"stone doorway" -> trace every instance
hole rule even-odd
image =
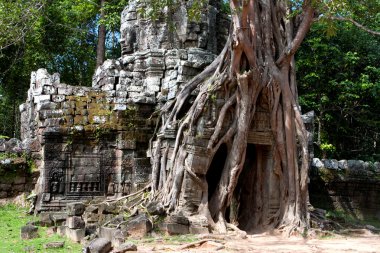
[[[275,190],[279,188],[278,181],[273,175],[273,167],[272,146],[268,145],[254,144],[248,144],[246,158],[243,170],[239,178],[238,184],[235,191],[235,211],[236,215],[231,222],[237,222],[240,229],[241,229],[250,233],[255,233],[259,232],[266,227],[265,221],[278,211],[279,207],[279,193]]]

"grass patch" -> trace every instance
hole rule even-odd
[[[56,234],[48,235],[46,227],[40,227],[38,229],[40,237],[29,240],[21,240],[20,233],[20,228],[25,225],[27,222],[36,220],[38,218],[26,214],[27,209],[15,206],[16,205],[7,205],[5,206],[0,206],[0,252],[5,253],[37,252],[81,252],[82,246]],[[58,249],[44,249],[43,245],[49,242],[53,242],[55,241],[65,241],[64,248]]]
[[[326,212],[326,218],[336,221],[343,225],[343,224],[350,225],[357,225],[361,226],[366,225],[371,225],[379,229],[380,229],[380,221],[378,218],[365,216],[363,219],[356,217],[352,214],[345,212],[342,210],[331,210]]]
[[[337,238],[338,237],[334,234],[323,234],[319,236],[318,235],[318,239],[323,240],[329,240]]]
[[[145,243],[149,243],[147,244],[153,243],[157,243],[158,240],[167,244],[176,245],[181,245],[186,243],[190,243],[194,242],[198,240],[197,235],[192,234],[178,235],[166,235],[162,233],[159,232],[156,234],[160,235],[159,237],[155,236],[156,237],[150,236],[144,237],[142,240]],[[133,240],[127,240],[137,244],[141,242],[141,240],[136,240],[131,239]]]
[[[175,244],[189,243],[194,242],[198,240],[196,236],[197,235],[191,234],[187,234],[185,235],[180,235],[164,236],[163,238],[166,242],[170,243]]]

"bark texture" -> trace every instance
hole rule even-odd
[[[163,108],[152,149],[154,198],[162,201],[169,212],[187,211],[189,215],[197,214],[207,217],[211,230],[219,232],[226,232],[227,228],[237,227],[248,232],[262,231],[274,228],[290,229],[308,226],[307,204],[308,200],[307,183],[308,158],[307,135],[298,106],[295,73],[294,55],[310,27],[313,17],[313,10],[310,1],[303,2],[302,12],[298,17],[292,16],[288,0],[231,0],[232,24],[230,35],[225,47],[216,60],[182,89],[175,100],[167,103]],[[268,111],[272,145],[256,145],[250,142],[250,132],[258,117],[258,111]],[[200,139],[205,140],[204,151],[206,155],[202,162],[204,171],[199,171],[193,161],[189,145]],[[189,184],[201,189],[200,200],[191,211],[183,208],[184,195]],[[174,147],[165,146],[165,132],[175,130],[176,135]],[[276,206],[270,203],[276,194],[278,200]]]
[[[98,36],[96,60],[96,68],[103,64],[103,63],[105,59],[105,50],[106,32],[106,28],[104,24],[100,24],[98,27]],[[100,18],[101,20],[104,19],[105,14],[104,10],[105,0],[100,0]]]

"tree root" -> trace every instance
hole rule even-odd
[[[148,183],[145,187],[135,192],[125,196],[120,197],[116,199],[111,199],[103,201],[105,202],[100,203],[98,204],[107,203],[111,203],[120,201],[143,193],[150,188],[151,188],[151,183]]]
[[[195,247],[198,247],[207,242],[213,242],[221,244],[224,244],[225,242],[219,240],[209,239],[203,239],[201,240],[187,244],[181,247],[180,250],[183,250]]]
[[[253,201],[248,210],[255,213],[254,218],[247,217],[246,229],[271,229],[280,226],[283,231],[289,234],[308,226],[307,193],[307,175],[308,163],[307,136],[298,107],[297,92],[295,85],[293,50],[297,49],[309,24],[312,14],[309,9],[309,0],[305,10],[307,15],[299,28],[304,32],[295,32],[292,27],[292,21],[284,16],[288,3],[284,1],[255,1],[241,2],[233,0],[230,4],[233,23],[228,42],[216,60],[199,75],[190,80],[178,94],[177,98],[163,106],[159,121],[155,131],[156,149],[151,160],[153,164],[153,186],[154,198],[163,203],[168,212],[181,211],[182,205],[182,191],[197,185],[201,186],[200,203],[193,199],[199,214],[205,215],[213,232],[227,233],[227,227],[241,235],[247,235],[234,225],[226,223],[226,215],[235,198],[235,193],[241,196],[246,192],[255,197],[238,201]],[[218,177],[215,186],[209,182],[209,172],[216,154],[221,145],[227,145],[227,154],[222,164],[218,165]],[[271,150],[257,147],[264,144],[255,140],[248,140],[252,133],[265,131],[272,135],[271,141],[273,144]],[[255,174],[248,174],[256,179],[245,186],[239,185],[241,174],[245,169],[245,165],[255,169]],[[272,188],[279,196],[279,203],[270,204],[264,201],[269,198]],[[167,129],[176,134],[176,140],[165,139],[164,134]],[[184,175],[191,177],[192,185],[184,185]],[[194,146],[197,151],[206,149],[204,154],[193,154],[191,150]],[[205,166],[201,176],[195,166]],[[198,159],[197,155],[203,159],[198,163],[186,159]],[[255,153],[255,164],[250,161],[252,153]],[[279,208],[271,217],[272,207]],[[250,148],[252,144],[256,146],[254,150]],[[166,151],[161,150],[166,144]],[[269,113],[269,119],[264,119]],[[298,157],[301,153],[301,163]],[[252,188],[247,190],[242,187]]]
[[[232,230],[238,233],[239,237],[241,237],[243,239],[247,238],[247,232],[240,229],[236,226],[235,225],[230,223],[226,223],[227,228]]]

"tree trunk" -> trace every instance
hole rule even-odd
[[[97,55],[96,64],[96,68],[103,64],[103,63],[105,59],[105,50],[106,32],[106,28],[104,24],[100,24],[98,28],[98,37],[97,48],[97,52],[96,57]],[[100,20],[103,20],[105,16],[104,10],[105,0],[100,0]]]
[[[308,164],[307,135],[299,110],[294,65],[294,55],[310,27],[313,16],[313,10],[308,0],[303,5],[302,20],[298,27],[294,25],[289,1],[250,0],[246,1],[231,0],[232,28],[229,38],[223,51],[210,66],[188,83],[180,92],[175,100],[167,103],[163,108],[161,124],[155,142],[156,150],[152,151],[153,157],[153,189],[155,198],[163,202],[169,212],[186,212],[190,215],[205,215],[213,231],[226,232],[230,222],[237,223],[239,228],[251,232],[259,231],[275,228],[283,228],[291,231],[296,227],[308,227],[307,198],[307,176]],[[267,115],[269,131],[258,133],[269,135],[273,143],[266,146],[250,140],[254,126],[260,126],[260,115]],[[199,188],[202,192],[197,209],[189,213],[185,206],[187,184],[193,184],[190,188]],[[187,148],[197,142],[207,142],[204,146],[203,167],[206,169],[202,172],[193,161],[195,153]],[[171,152],[161,152],[162,145],[166,140],[163,133],[169,130],[176,130],[176,140]],[[189,103],[197,88],[198,92],[190,107],[183,106]],[[215,167],[215,160],[225,159],[224,164]],[[222,146],[227,150],[226,155],[217,155]],[[276,206],[270,203],[276,194],[278,200]],[[190,108],[183,114],[184,108]]]

